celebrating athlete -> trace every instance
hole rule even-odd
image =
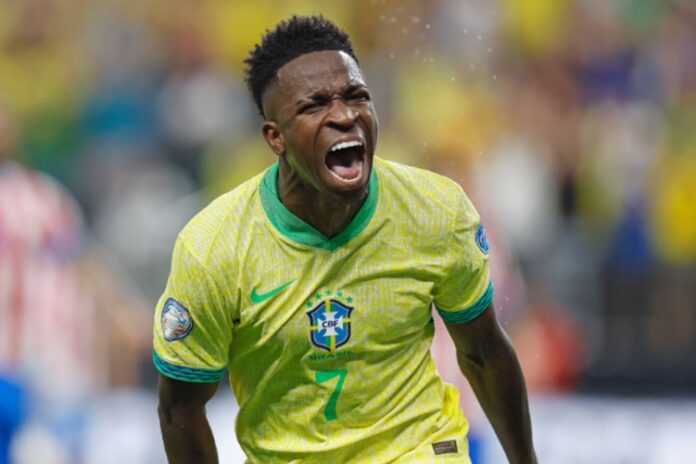
[[[170,463],[217,463],[215,445],[204,408],[227,372],[240,407],[236,425],[238,439],[250,463],[423,463],[468,462],[467,420],[460,408],[457,389],[442,382],[431,359],[430,348],[434,331],[431,310],[433,303],[445,321],[456,346],[458,360],[496,432],[511,463],[535,463],[524,381],[513,349],[496,320],[488,264],[488,243],[477,212],[459,186],[445,177],[375,157],[378,123],[371,95],[348,36],[324,17],[293,17],[266,34],[247,59],[247,84],[263,118],[262,135],[279,160],[272,167],[216,200],[193,219],[180,234],[174,250],[171,273],[155,314],[154,361],[160,373],[159,410],[163,439]]]

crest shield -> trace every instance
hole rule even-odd
[[[332,352],[349,341],[351,334],[351,321],[350,316],[354,308],[346,305],[342,302],[335,299],[328,299],[321,302],[314,308],[306,313],[310,320],[310,339],[315,346]]]

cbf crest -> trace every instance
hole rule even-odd
[[[319,294],[315,295],[314,303],[311,301],[307,303],[308,308],[315,305],[307,314],[310,320],[310,338],[312,343],[316,346],[331,352],[344,345],[348,342],[351,336],[352,325],[351,320],[351,314],[354,308],[348,304],[352,302],[352,297],[344,298],[342,292],[338,292],[334,297],[330,291],[323,294]]]

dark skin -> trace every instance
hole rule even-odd
[[[158,393],[159,399],[158,412],[163,440],[169,464],[192,464],[197,463],[214,464],[218,463],[217,451],[213,435],[206,416],[206,404],[213,396],[218,387],[217,383],[212,384],[183,382],[160,375]]]
[[[492,425],[510,463],[517,464],[533,464],[537,462],[533,446],[526,389],[522,372],[514,350],[506,334],[497,321],[492,304],[478,317],[472,321],[462,324],[446,324],[447,329],[455,344],[458,364],[462,372],[467,378],[481,406]]]
[[[333,237],[344,229],[359,210],[366,198],[378,129],[377,117],[362,73],[356,62],[346,53],[335,51],[320,51],[303,55],[285,64],[277,73],[277,79],[264,94],[263,105],[266,118],[262,126],[262,133],[269,146],[278,157],[280,165],[278,186],[281,202],[293,213],[327,237]],[[470,382],[511,463],[536,464],[532,441],[526,391],[522,374],[515,354],[491,307],[475,320],[465,324],[446,326],[456,345],[459,366]],[[198,384],[181,382],[160,375],[159,396],[159,412],[162,434],[170,464],[218,463],[217,452],[205,411],[205,405],[217,389],[217,384]],[[327,153],[337,142],[361,142],[362,154],[355,164],[357,175],[347,180],[335,175],[327,164]]]
[[[327,237],[331,237],[341,232],[347,226],[358,211],[366,198],[378,128],[377,116],[363,75],[356,62],[344,52],[332,51],[320,51],[302,55],[280,68],[277,79],[264,94],[263,105],[266,118],[262,126],[263,135],[269,146],[278,157],[280,165],[278,186],[281,202],[293,213]],[[360,142],[363,148],[361,176],[348,182],[340,180],[327,166],[326,161],[328,150],[337,143],[348,140]]]

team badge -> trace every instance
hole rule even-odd
[[[351,314],[354,308],[341,301],[337,298],[327,298],[321,300],[313,309],[307,312],[310,320],[310,338],[312,343],[318,347],[333,353],[338,348],[346,344],[351,336]],[[352,298],[347,298],[348,303],[352,302]],[[339,291],[338,298],[343,295]]]
[[[487,239],[484,226],[481,224],[479,224],[475,237],[476,243],[483,253],[488,254],[489,250],[489,243]]]
[[[193,320],[188,310],[183,305],[173,298],[169,298],[166,302],[163,309],[161,319],[161,325],[165,340],[172,341],[179,340],[187,336],[191,331],[193,327]]]

